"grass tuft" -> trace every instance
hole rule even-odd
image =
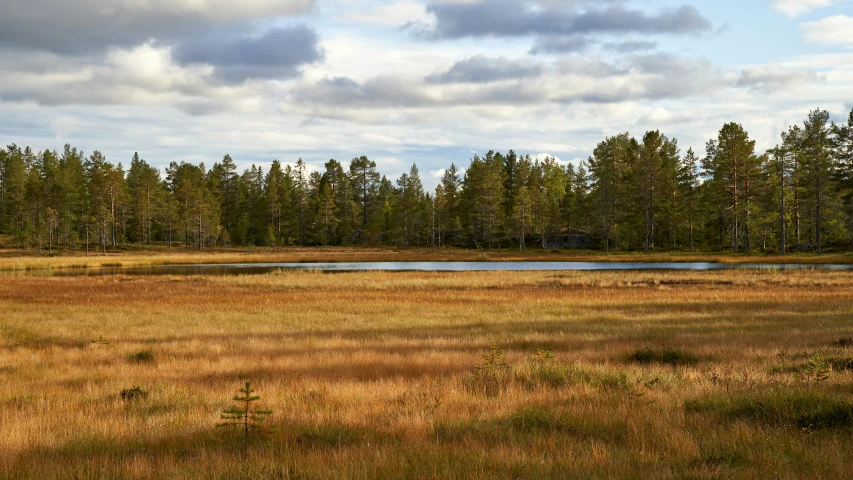
[[[150,350],[145,350],[127,355],[127,360],[132,363],[145,364],[150,364],[155,362],[155,357],[154,353]]]
[[[666,349],[656,350],[649,348],[638,350],[631,354],[629,358],[632,363],[649,364],[656,363],[677,366],[691,366],[699,363],[699,357],[691,353],[680,350],[672,349]]]
[[[122,389],[120,393],[120,398],[124,401],[128,401],[145,400],[149,393],[138,386],[133,386],[135,387]]]

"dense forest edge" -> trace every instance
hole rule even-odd
[[[254,165],[240,174],[229,154],[211,166],[172,162],[162,172],[135,154],[127,167],[109,162],[98,150],[88,155],[67,144],[61,152],[10,145],[0,152],[0,234],[9,248],[26,255],[188,250],[261,252],[257,247],[367,247],[411,251],[434,249],[507,251],[580,249],[590,256],[634,252],[662,254],[721,253],[738,256],[753,253],[843,253],[853,248],[853,110],[844,125],[831,122],[828,112],[818,109],[809,112],[803,123],[787,128],[777,146],[761,154],[742,125],[729,122],[707,143],[702,157],[691,148],[682,153],[676,140],[654,129],[638,140],[627,132],[604,139],[584,163],[564,165],[551,156],[540,161],[513,151],[473,156],[465,172],[450,164],[433,193],[425,191],[416,165],[394,182],[377,171],[376,164],[365,156],[352,159],[347,166],[332,158],[321,171],[310,171],[301,159],[291,166],[275,160],[267,172]]]

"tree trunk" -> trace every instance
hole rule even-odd
[[[818,255],[822,254],[821,224],[822,204],[822,191],[820,165],[820,153],[817,156],[817,166],[816,171],[817,175],[817,194],[816,217],[816,232],[815,230],[817,250]]]
[[[781,167],[780,165],[780,243],[780,253],[784,256],[786,253],[786,242],[787,238],[785,213],[786,213],[785,177],[785,171],[784,154],[780,156]]]

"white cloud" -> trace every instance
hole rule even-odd
[[[804,30],[806,34],[806,40],[816,42],[833,45],[853,45],[853,17],[841,14],[828,17],[817,21],[803,23],[800,28]]]
[[[787,16],[792,18],[811,12],[811,11],[831,6],[838,1],[836,0],[773,0],[771,7]]]
[[[430,16],[427,12],[425,6],[421,3],[410,0],[402,0],[390,4],[380,5],[354,11],[347,13],[345,19],[359,23],[392,26],[402,26],[412,22],[430,22]]]
[[[741,75],[738,81],[738,86],[754,89],[764,90],[779,89],[786,89],[807,83],[813,81],[818,80],[820,76],[813,69],[787,67],[776,63],[771,64],[750,66],[744,67]]]
[[[237,86],[220,85],[209,82],[213,70],[206,66],[181,66],[173,62],[169,49],[148,44],[128,49],[112,48],[104,54],[85,57],[65,58],[46,53],[25,56],[19,53],[0,54],[0,69],[5,72],[0,86],[0,98],[10,101],[31,102],[45,106],[72,105],[116,105],[169,106],[181,109],[190,114],[202,114],[225,110],[258,112],[264,103],[260,96],[262,91],[252,84]],[[18,61],[26,57],[23,65]]]

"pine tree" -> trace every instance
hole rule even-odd
[[[717,139],[709,141],[706,146],[707,155],[702,164],[707,176],[709,176],[709,188],[713,195],[707,200],[722,207],[718,212],[721,226],[726,224],[731,233],[731,247],[734,252],[739,251],[742,244],[748,252],[750,247],[749,240],[754,189],[751,189],[759,173],[759,162],[754,153],[755,143],[741,125],[734,123],[727,123],[720,131]]]
[[[846,124],[837,125],[833,123],[832,127],[835,165],[835,181],[840,189],[840,193],[847,211],[847,220],[848,237],[851,242],[851,247],[853,247],[853,110],[851,110]]]
[[[234,396],[233,400],[239,404],[224,410],[221,415],[222,422],[216,424],[217,428],[232,427],[236,427],[244,430],[244,439],[248,441],[250,430],[263,430],[262,425],[266,418],[273,413],[271,410],[259,409],[253,406],[254,403],[260,400],[260,396],[254,394],[255,390],[251,388],[251,383],[247,381],[244,387],[239,390],[240,394]]]
[[[353,189],[354,199],[361,207],[361,223],[362,229],[366,229],[371,220],[371,208],[380,178],[379,174],[376,170],[376,163],[370,160],[365,156],[352,159],[350,164],[349,175],[351,184]]]
[[[699,191],[698,159],[691,147],[681,160],[677,174],[677,186],[681,202],[681,214],[688,233],[688,244],[691,251],[695,250],[695,239],[694,231],[696,224],[696,220],[699,195]]]

